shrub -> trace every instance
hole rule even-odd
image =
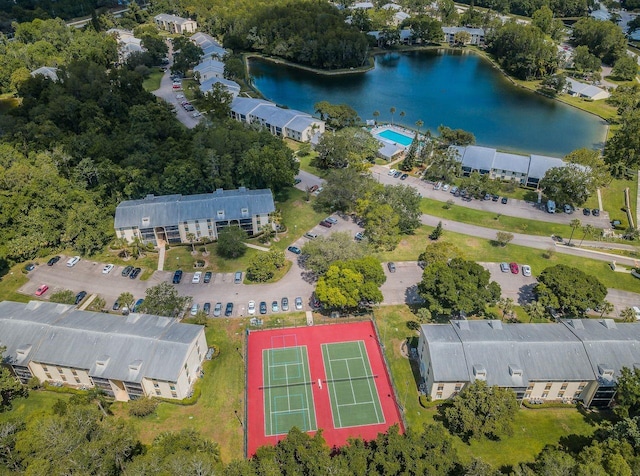
[[[129,415],[137,417],[142,417],[147,416],[153,413],[156,408],[158,403],[156,400],[149,398],[140,398],[135,400],[130,401],[128,405],[129,407]]]
[[[73,291],[69,290],[63,290],[52,294],[50,297],[50,302],[65,304],[74,304],[76,295]]]

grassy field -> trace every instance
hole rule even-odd
[[[150,74],[143,82],[143,88],[147,91],[151,92],[156,90],[160,88],[161,80],[164,74],[159,68],[152,68],[152,72]]]
[[[276,203],[276,209],[280,211],[282,222],[287,228],[287,232],[278,234],[278,241],[273,244],[275,248],[283,250],[320,222],[325,217],[327,213],[315,211],[312,206],[315,198],[312,194],[308,203],[306,200],[307,193],[297,189],[290,189],[288,200]]]
[[[568,438],[569,442],[576,440],[569,435],[591,436],[596,429],[573,407],[529,410],[524,408],[518,412],[514,426],[514,434],[500,441],[480,440],[467,444],[455,436],[454,444],[463,462],[468,463],[476,456],[498,468],[533,460],[536,454],[548,444],[557,444],[561,438]],[[408,329],[406,322],[417,319],[407,306],[390,306],[376,310],[375,315],[381,339],[385,344],[385,354],[388,359],[401,406],[405,407],[405,417],[410,427],[418,428],[424,423],[434,423],[440,425],[434,418],[437,414],[437,409],[433,408],[426,409],[420,406],[417,392],[418,370],[412,367],[410,361],[402,356],[400,349],[403,342],[417,338],[417,332]]]
[[[0,423],[11,420],[18,419],[28,419],[32,417],[36,418],[43,413],[49,413],[54,403],[60,399],[66,401],[72,396],[70,394],[58,393],[46,391],[31,391],[27,398],[21,398],[17,399],[12,402],[12,410],[8,412],[0,412]]]
[[[638,185],[637,178],[633,180],[613,180],[608,186],[601,189],[601,193],[603,202],[604,209],[609,213],[611,220],[620,220],[624,225],[628,226],[627,216],[623,209],[625,207],[624,194],[624,189],[629,187],[630,191],[631,207],[632,208],[634,220],[637,212],[636,207],[636,199],[638,191]],[[590,199],[591,208],[597,207],[597,199],[595,203]],[[637,222],[635,225],[638,226]]]
[[[575,267],[595,276],[607,287],[633,292],[640,292],[640,282],[629,274],[611,271],[608,262],[574,256],[556,252],[548,259],[543,256],[545,250],[536,249],[510,244],[503,248],[494,246],[488,240],[445,231],[441,239],[456,244],[463,252],[466,259],[483,262],[492,262],[513,261],[531,266],[533,275],[537,276],[545,268],[559,264],[563,264]],[[418,229],[414,235],[404,237],[395,251],[377,254],[381,261],[409,261],[416,260],[429,242],[428,235],[433,228],[424,226]],[[581,234],[577,233],[576,239],[581,239]]]

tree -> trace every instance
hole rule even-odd
[[[443,232],[442,222],[440,220],[437,225],[431,233],[430,232],[429,238],[433,241],[437,241],[441,236]]]
[[[573,60],[575,70],[580,73],[590,73],[600,71],[602,64],[600,58],[590,52],[588,47],[586,45],[582,45],[575,48]]]
[[[421,196],[417,189],[411,186],[399,185],[386,185],[381,189],[371,189],[375,198],[370,199],[380,204],[389,204],[398,218],[398,229],[401,234],[411,234],[421,225],[420,218],[422,214],[420,208]]]
[[[321,101],[314,104],[314,109],[317,114],[319,114],[321,119],[326,121],[330,128],[338,129],[357,126],[359,121],[357,112],[350,106],[346,104],[332,104],[327,101]]]
[[[609,21],[602,21],[588,17],[579,19],[573,26],[573,41],[576,46],[584,45],[588,47],[590,52],[598,57],[607,64],[614,64],[617,59],[625,55],[626,45],[626,39],[624,34],[620,28],[615,24]]]
[[[128,292],[122,292],[117,299],[117,301],[120,305],[120,307],[125,307],[125,306],[130,309],[132,308],[135,302],[135,298],[134,298],[133,294],[132,294]]]
[[[215,83],[210,91],[205,92],[203,96],[199,100],[199,108],[213,116],[221,119],[229,116],[231,109],[231,103],[233,100],[233,95],[226,90],[222,83]]]
[[[330,212],[338,211],[349,214],[355,211],[358,199],[364,196],[373,189],[381,187],[370,174],[363,174],[352,168],[330,170],[326,177],[326,181],[321,192],[317,196],[314,206],[320,209]]]
[[[438,262],[442,263],[446,263],[455,258],[463,258],[463,255],[461,251],[455,244],[445,241],[437,241],[427,245],[424,252],[420,254],[418,260],[426,265]]]
[[[614,132],[613,137],[608,140],[605,149],[605,160],[612,170],[612,174],[617,177],[622,177],[636,173],[630,169],[636,169],[640,163],[640,134],[636,134],[640,127],[640,109],[635,108],[626,112],[621,116],[619,128]]]
[[[188,38],[180,36],[173,40],[173,64],[171,67],[171,73],[185,73],[199,62],[201,56],[204,54],[202,48],[189,40]]]
[[[504,232],[500,231],[496,233],[496,242],[499,246],[504,247],[510,242],[513,240],[514,236],[512,233]]]
[[[365,222],[365,233],[370,244],[378,249],[390,251],[394,249],[400,241],[399,217],[391,205],[377,203],[367,200],[360,200],[358,206],[358,214],[364,218]]]
[[[487,438],[498,439],[503,436],[512,434],[512,423],[518,410],[515,394],[511,389],[494,386],[488,386],[484,380],[477,380],[473,383],[465,387],[443,411],[446,426],[451,433],[458,435],[465,441],[473,439]]]
[[[440,180],[448,182],[451,182],[457,178],[462,172],[462,167],[461,162],[458,158],[458,153],[452,149],[436,149],[434,151],[432,160],[425,172],[425,178],[432,180]],[[424,146],[423,150],[427,148]]]
[[[610,302],[606,300],[604,300],[600,306],[600,315],[601,319],[606,313],[607,317],[611,312],[613,312],[615,308],[613,304]]]
[[[490,281],[490,272],[476,263],[459,258],[455,258],[447,262],[431,262],[425,268],[422,279],[418,286],[419,293],[425,300],[427,308],[434,314],[449,316],[457,312],[462,311],[468,314],[483,314],[487,304],[494,303],[500,298],[500,286],[494,281]]]
[[[585,148],[581,148],[571,152],[564,157],[564,161],[574,164],[578,164],[587,168],[593,182],[598,188],[609,184],[611,180],[611,176],[609,168],[605,162],[603,157],[599,151]]]
[[[414,40],[415,40],[423,44],[436,43],[440,43],[442,36],[442,23],[436,19],[426,15],[415,15],[405,21],[404,25],[410,27]]]
[[[623,367],[620,371],[620,375],[616,381],[616,388],[614,413],[623,418],[640,416],[640,369]]]
[[[532,16],[532,24],[536,26],[544,33],[548,35],[553,39],[557,41],[562,33],[563,27],[562,21],[554,17],[554,12],[546,5],[544,5],[534,12]]]
[[[144,301],[140,307],[140,311],[149,314],[171,317],[178,316],[184,309],[192,297],[184,296],[180,296],[175,286],[166,282],[161,283],[147,289]]]
[[[563,92],[567,85],[567,80],[565,74],[554,74],[556,75],[551,75],[544,78],[541,83],[541,88],[542,92],[554,96]]]
[[[192,254],[195,254],[195,246],[196,236],[194,233],[188,232],[186,235],[187,241],[189,241],[191,245],[192,249]]]
[[[579,247],[580,245],[581,247],[584,240],[588,235],[588,237],[592,237],[596,230],[591,224],[587,224],[582,228],[583,234],[583,236],[580,242]]]
[[[596,188],[596,184],[590,171],[576,164],[570,164],[563,167],[553,167],[546,172],[539,185],[547,198],[554,201],[558,204],[569,204],[573,206],[579,206],[586,202],[589,197]]]
[[[400,166],[401,170],[409,172],[414,168],[417,160],[418,149],[420,144],[418,137],[418,132],[416,131],[413,139],[406,153],[403,161]]]
[[[239,227],[235,226],[230,226],[225,228],[218,233],[218,241],[216,251],[219,256],[229,259],[236,259],[242,256],[246,253],[246,248],[244,241],[247,237],[246,232]]]
[[[391,107],[390,110],[391,116],[392,118],[391,123],[393,126],[393,118],[396,111],[396,108],[395,107]]]
[[[464,46],[470,42],[471,40],[471,34],[466,31],[460,31],[454,34],[454,43],[457,45]]]
[[[318,155],[318,163],[321,168],[332,169],[350,167],[360,171],[366,170],[373,162],[380,146],[376,139],[366,131],[356,128],[346,128],[333,132],[327,132],[322,135],[316,148]]]
[[[594,309],[602,304],[607,293],[606,287],[594,276],[588,275],[579,269],[564,265],[557,265],[544,269],[538,278],[539,283],[534,288],[534,295],[546,306],[561,309],[564,314],[568,316],[583,317],[587,309]]]
[[[512,298],[500,298],[497,303],[498,307],[502,311],[503,317],[513,317],[514,311],[514,302]]]
[[[530,318],[529,323],[533,320],[540,321],[546,317],[547,313],[544,305],[540,301],[535,300],[526,304],[524,308]]]
[[[572,230],[571,233],[568,243],[568,246],[570,246],[573,235],[576,229],[581,227],[581,221],[576,218],[571,220],[569,224]]]
[[[22,397],[27,397],[28,393],[28,390],[26,386],[22,386],[20,382],[11,372],[7,367],[0,366],[0,413],[10,410],[12,406],[12,402],[15,398]],[[0,346],[0,359],[4,354],[6,347]]]
[[[75,295],[76,295],[73,291],[69,290],[62,290],[51,294],[49,298],[50,302],[65,304],[75,304]]]
[[[621,80],[630,81],[634,80],[638,72],[638,65],[635,58],[630,56],[624,55],[617,60],[614,65],[612,71],[612,76],[613,76]]]
[[[625,307],[620,313],[620,317],[623,321],[624,322],[628,322],[628,323],[637,321],[636,320],[636,315],[635,311],[631,308],[629,307]]]
[[[336,262],[329,267],[324,275],[319,278],[315,291],[318,299],[327,309],[355,309],[359,307],[366,307],[381,302],[383,297],[379,287],[384,281],[384,273],[379,261],[372,257],[341,262]]]
[[[247,278],[252,281],[257,282],[265,282],[273,278],[278,269],[282,268],[285,263],[285,257],[284,252],[277,250],[272,250],[268,252],[259,254],[247,269]]]
[[[473,133],[459,129],[454,130],[446,126],[440,125],[438,128],[438,133],[439,131],[441,141],[447,145],[454,145],[465,146],[470,145],[475,143],[475,137]]]
[[[304,244],[302,251],[304,266],[319,275],[324,274],[332,263],[339,261],[346,261],[352,259],[358,259],[364,257],[367,252],[367,247],[360,243],[356,243],[351,235],[345,232],[337,232],[325,237],[321,236]]]

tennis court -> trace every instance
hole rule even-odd
[[[306,346],[294,346],[288,347],[263,349],[263,369],[265,421],[265,436],[272,436],[286,434],[294,426],[303,431],[316,431],[317,427],[313,401],[312,387]]]
[[[332,412],[334,427],[341,428],[385,423],[384,417],[375,383],[378,376],[373,374],[369,361],[364,341],[322,344],[322,351],[325,368],[326,381]]]

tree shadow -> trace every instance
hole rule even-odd
[[[310,270],[303,270],[301,273],[301,278],[306,282],[312,284],[316,282],[317,280],[317,274],[314,272]]]
[[[575,434],[569,434],[571,435],[564,436],[560,438],[558,443],[569,452],[575,454],[577,454],[585,447],[590,445],[594,437],[594,436],[579,435]]]
[[[533,291],[537,283],[532,283],[530,284],[526,284],[519,288],[518,293],[518,304],[522,306],[528,303],[533,301],[535,296]]]
[[[424,303],[424,299],[418,294],[418,288],[417,284],[411,286],[406,288],[404,298],[405,296],[405,303],[411,306],[416,306],[417,309],[420,304]]]

